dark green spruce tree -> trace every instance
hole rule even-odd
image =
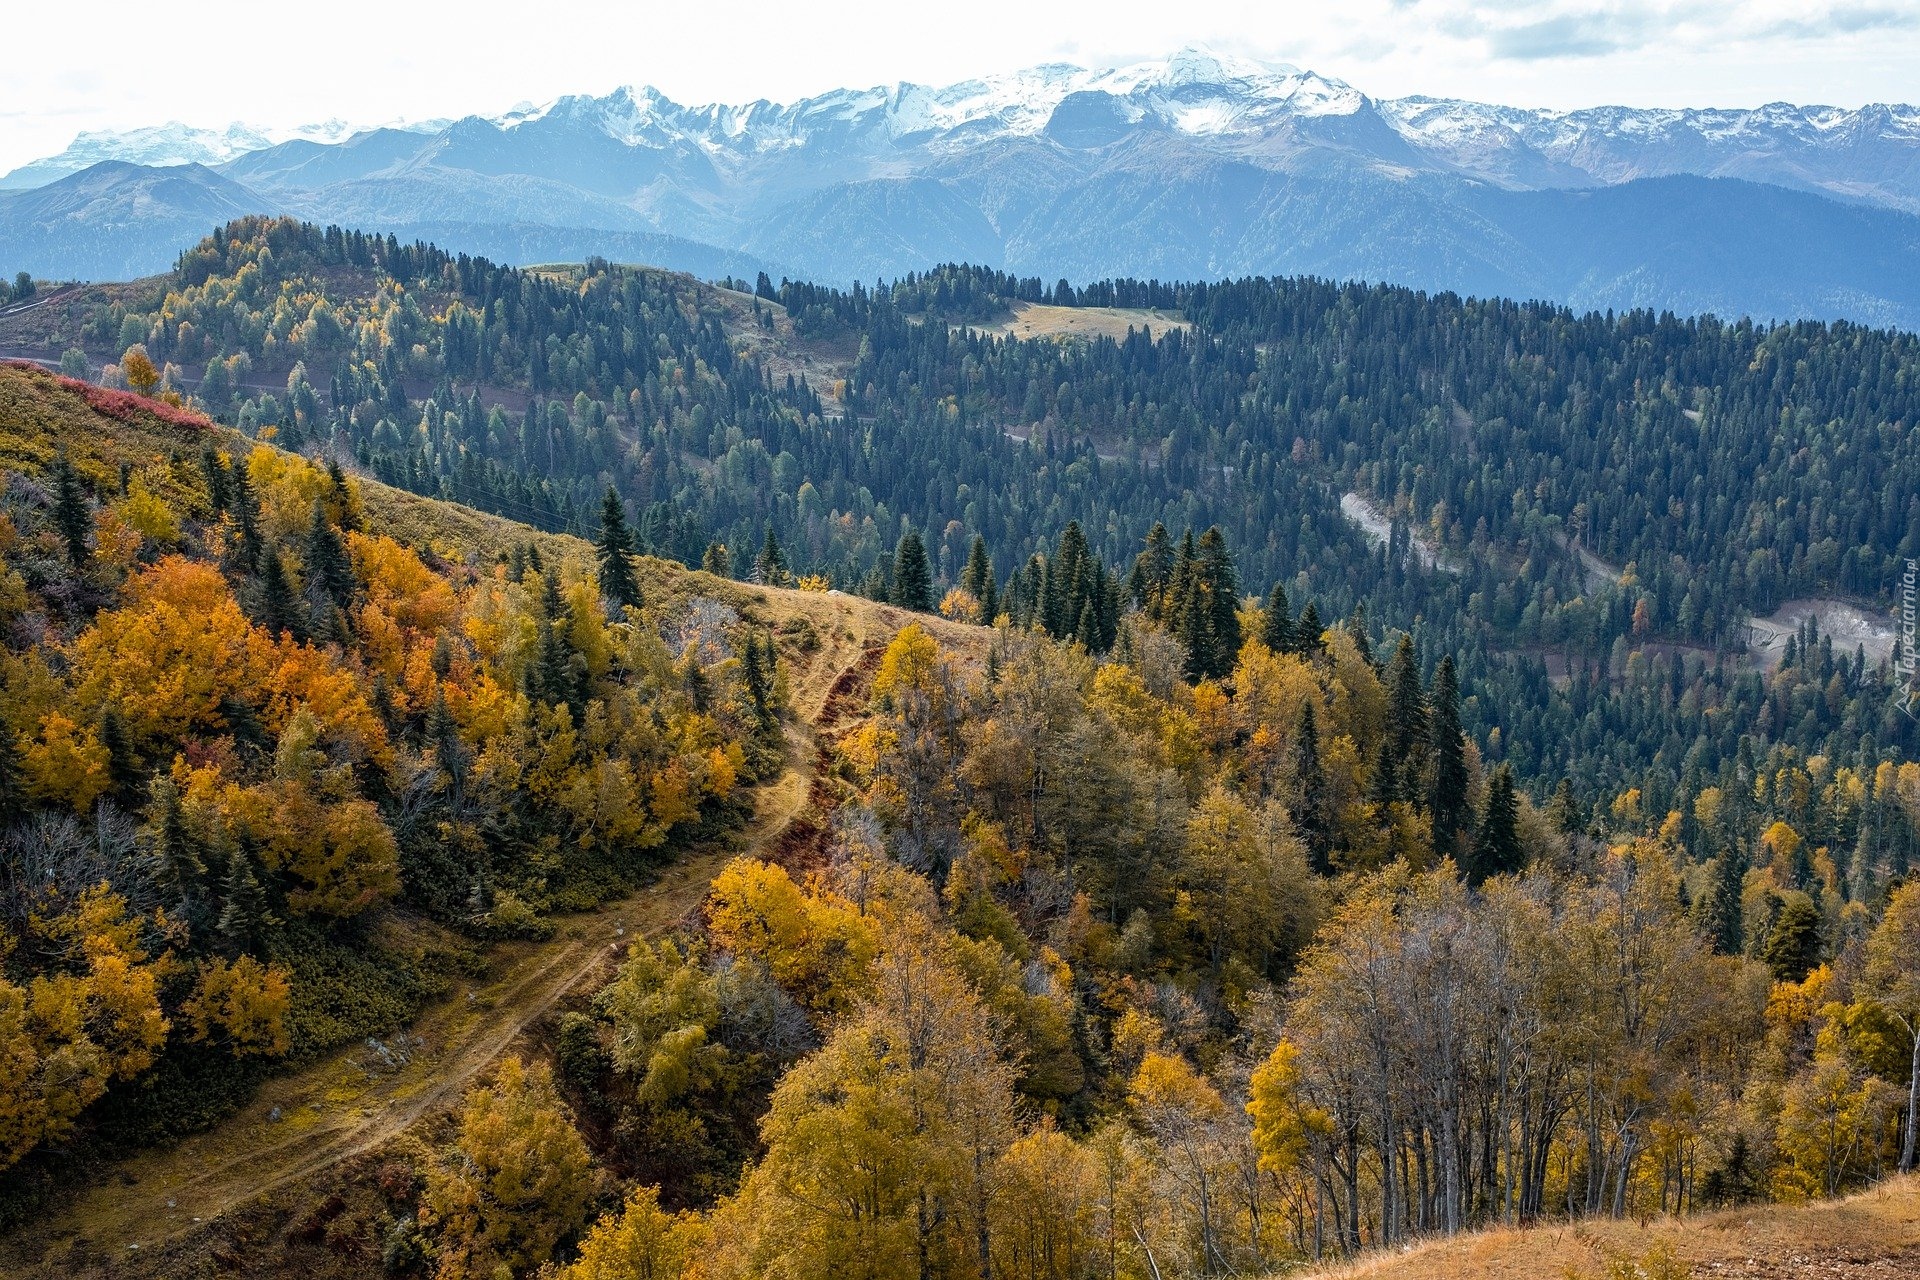
[[[1819,962],[1821,947],[1819,912],[1804,894],[1794,894],[1787,897],[1769,933],[1762,957],[1777,982],[1800,982]]]
[[[1289,601],[1282,584],[1276,583],[1269,594],[1265,606],[1262,620],[1261,639],[1268,649],[1277,654],[1294,652],[1295,639],[1294,625]]]
[[[1165,621],[1164,597],[1172,581],[1175,565],[1175,550],[1169,533],[1163,523],[1156,521],[1146,536],[1143,549],[1136,557],[1127,580],[1127,590],[1136,605],[1157,621]]]
[[[237,536],[233,540],[229,554],[234,564],[248,574],[258,572],[263,548],[259,524],[259,504],[251,483],[248,469],[243,459],[239,464],[228,468],[228,509],[235,523]]]
[[[759,581],[767,585],[778,586],[785,585],[789,566],[770,522],[766,526],[764,541],[754,566]]]
[[[1737,848],[1730,844],[1714,859],[1712,880],[1706,899],[1704,929],[1717,952],[1726,955],[1741,955],[1745,947],[1743,896],[1746,868],[1745,859]]]
[[[1495,876],[1515,874],[1524,869],[1525,858],[1518,831],[1519,806],[1510,765],[1503,763],[1495,767],[1489,778],[1487,803],[1466,869],[1468,882],[1476,886]]]
[[[1315,603],[1309,599],[1294,626],[1294,646],[1292,651],[1300,656],[1310,657],[1322,650],[1324,626],[1321,620]]]
[[[259,623],[273,636],[290,633],[297,641],[302,636],[301,613],[297,596],[287,576],[284,564],[278,548],[261,552],[263,567],[260,584]]]
[[[609,485],[603,498],[600,531],[597,547],[601,593],[623,608],[638,608],[642,602],[641,590],[631,561],[636,551],[634,537],[627,523],[623,504],[615,489]]]
[[[111,794],[123,800],[134,795],[138,789],[140,781],[139,765],[126,722],[117,707],[110,705],[103,710],[100,726],[100,741],[108,756],[108,770]]]
[[[990,626],[997,615],[998,605],[995,577],[983,537],[976,535],[971,544],[968,559],[962,573],[959,585],[980,604],[981,621]]]
[[[55,492],[52,515],[54,524],[64,543],[70,563],[76,567],[84,565],[89,557],[88,537],[92,527],[92,517],[80,479],[66,456],[62,454],[56,461],[54,469]]]
[[[572,652],[565,623],[566,607],[560,592],[557,573],[550,569],[542,574],[537,609],[537,635],[535,659],[527,670],[528,695],[547,705],[573,702]]]
[[[1446,654],[1437,667],[1429,698],[1429,736],[1431,755],[1431,784],[1428,799],[1435,856],[1459,858],[1461,838],[1471,830],[1472,816],[1468,793],[1469,781],[1465,755],[1465,742],[1459,719],[1459,692],[1452,656]]]
[[[1392,799],[1419,800],[1419,783],[1424,774],[1423,748],[1428,738],[1428,711],[1411,638],[1402,633],[1387,672],[1388,703],[1385,745],[1393,761],[1396,781]]]
[[[1307,848],[1309,864],[1317,874],[1331,874],[1332,826],[1328,785],[1321,760],[1314,698],[1309,698],[1304,702],[1291,751],[1297,801],[1294,824]]]
[[[929,612],[934,608],[932,575],[924,543],[918,531],[909,528],[899,539],[895,552],[891,593],[892,604],[914,611]]]
[[[1198,570],[1205,594],[1209,648],[1207,674],[1215,678],[1224,677],[1232,671],[1237,661],[1242,641],[1238,612],[1240,601],[1237,573],[1223,533],[1214,525],[1201,536],[1198,546]]]
[[[318,611],[329,605],[336,609],[345,608],[352,599],[355,583],[352,565],[338,532],[328,517],[324,502],[315,501],[304,547],[306,585],[310,604]]]
[[[229,859],[230,865],[222,886],[222,906],[216,924],[217,931],[234,951],[248,951],[256,947],[269,929],[280,923],[273,917],[267,896],[254,870],[254,856],[249,841],[244,840]]]
[[[26,816],[27,800],[24,774],[16,735],[10,724],[0,719],[0,835],[11,829]]]

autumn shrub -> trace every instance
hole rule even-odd
[[[372,948],[365,939],[348,940],[314,925],[290,925],[274,957],[291,972],[294,995],[287,1019],[293,1058],[302,1059],[368,1036],[384,1034],[409,1021],[424,992],[423,979],[409,958]]]
[[[205,1131],[244,1106],[272,1069],[272,1062],[258,1058],[236,1058],[219,1046],[205,1043],[181,1043],[170,1046],[149,1071],[133,1081],[109,1091],[97,1109],[96,1121],[101,1132],[127,1147],[172,1143],[192,1134]]]

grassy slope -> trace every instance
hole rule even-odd
[[[747,586],[652,558],[640,561],[649,602],[663,607],[698,596],[718,597],[772,630],[789,679],[792,711],[785,772],[756,789],[752,821],[721,843],[684,853],[653,886],[565,920],[551,941],[487,947],[485,973],[426,1008],[395,1044],[407,1059],[396,1068],[374,1066],[364,1046],[350,1046],[269,1081],[249,1106],[209,1131],[169,1149],[145,1151],[103,1170],[43,1218],[0,1242],[0,1275],[178,1276],[232,1273],[319,1277],[381,1274],[373,1249],[382,1202],[371,1183],[385,1153],[434,1133],[468,1082],[527,1038],[545,1016],[599,984],[631,933],[669,929],[698,909],[712,874],[741,851],[803,863],[818,855],[837,785],[827,772],[826,742],[862,713],[864,685],[890,637],[914,620],[963,653],[983,657],[987,632],[848,596]],[[193,468],[205,443],[234,449],[246,444],[236,433],[180,415],[172,423],[136,406],[123,421],[91,410],[77,390],[44,373],[0,364],[0,469],[38,473],[64,446],[76,467],[111,486],[123,461],[139,468],[173,454]],[[516,543],[534,540],[551,560],[585,560],[589,544],[362,479],[366,527],[450,558],[489,560]],[[391,909],[378,926],[390,935],[438,927]]]
[[[1641,1260],[1662,1244],[1697,1277],[1737,1277],[1759,1280],[1793,1276],[1872,1277],[1920,1276],[1920,1177],[1906,1177],[1843,1200],[1801,1206],[1759,1205],[1683,1219],[1658,1219],[1651,1222],[1603,1221],[1484,1232],[1420,1245],[1403,1252],[1372,1256],[1348,1265],[1307,1273],[1318,1280],[1568,1280],[1603,1279],[1611,1259]]]
[[[1101,336],[1122,340],[1130,329],[1149,329],[1157,335],[1172,329],[1189,329],[1192,325],[1174,313],[1148,309],[1099,307],[1069,307],[1016,301],[1012,306],[1010,319],[990,328],[992,332],[1020,337],[1092,338]]]

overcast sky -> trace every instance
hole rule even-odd
[[[237,121],[275,128],[338,117],[358,124],[498,112],[522,101],[650,83],[682,102],[787,100],[828,89],[908,80],[937,84],[1049,61],[1114,66],[1197,44],[1312,68],[1380,98],[1418,93],[1559,108],[1604,104],[1749,106],[1779,100],[1849,105],[1920,97],[1920,0],[1763,0],[1759,3],[1631,0],[1314,0],[965,0],[941,5],[873,0],[676,0],[472,0],[456,5],[387,0],[245,6],[112,0],[73,6],[23,0],[8,7],[6,71],[0,78],[0,171],[64,148],[80,129],[119,129],[174,120],[214,127]]]

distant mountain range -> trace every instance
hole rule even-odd
[[[1843,317],[1920,328],[1920,109],[1904,106],[1549,112],[1426,98],[1379,100],[1314,73],[1189,49],[1164,60],[1096,72],[1058,64],[954,85],[841,90],[789,104],[682,106],[647,88],[521,107],[500,116],[354,130],[336,122],[276,136],[238,126],[220,132],[175,126],[81,137],[71,149],[0,177],[0,268],[63,278],[159,271],[187,243],[234,210],[277,212],[415,236],[513,261],[605,254],[710,274],[760,271],[835,281],[890,275],[960,259],[1053,279],[1127,275],[1191,278],[1305,273],[1556,300],[1587,308],[1643,306],[1776,317]]]

